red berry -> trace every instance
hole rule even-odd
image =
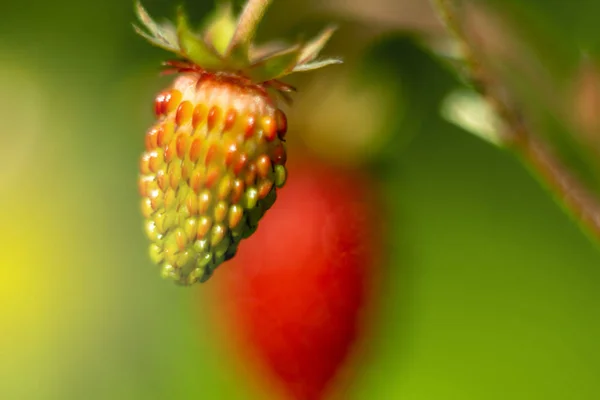
[[[261,362],[287,389],[293,400],[321,400],[330,383],[347,358],[360,332],[360,318],[366,304],[377,267],[375,263],[377,230],[371,212],[375,208],[368,200],[370,193],[368,182],[356,174],[307,163],[299,167],[290,169],[291,178],[278,196],[278,201],[265,216],[254,235],[240,244],[237,257],[230,261],[215,284],[217,314],[222,317],[227,326],[257,357]]]

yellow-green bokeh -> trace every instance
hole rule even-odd
[[[185,289],[162,280],[147,256],[136,185],[138,159],[151,118],[152,97],[169,79],[156,76],[162,54],[132,34],[133,6],[129,1],[81,2],[63,0],[47,3],[26,0],[2,3],[0,18],[0,390],[1,399],[252,399],[265,397],[225,350],[207,315],[209,296],[198,295],[202,288]],[[425,400],[452,399],[594,399],[600,397],[600,317],[600,253],[513,157],[442,121],[438,115],[440,95],[454,84],[450,76],[400,34],[379,42],[380,61],[397,70],[397,118],[375,126],[386,131],[381,161],[366,163],[383,186],[391,225],[385,290],[381,292],[379,323],[370,339],[371,345],[345,398]],[[561,6],[512,1],[535,10],[540,22],[556,28],[558,39],[568,44],[576,39],[600,37],[590,22],[572,33],[560,31]],[[568,14],[570,22],[599,12],[600,6],[587,2]],[[147,1],[150,11],[173,13],[175,4],[163,1]],[[293,7],[275,0],[274,15],[285,15],[292,24]],[[210,2],[186,2],[198,17]],[[369,74],[375,88],[385,84],[390,75]],[[296,79],[301,91],[318,80]],[[348,22],[348,31],[340,30],[338,41],[351,36],[352,24]],[[351,70],[357,66],[350,62],[336,68]],[[302,123],[290,119],[291,131]],[[303,140],[319,140],[313,133]]]

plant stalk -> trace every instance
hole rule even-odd
[[[546,187],[579,222],[587,233],[591,235],[596,242],[600,244],[600,203],[594,194],[574,175],[567,168],[551,150],[530,128],[525,122],[523,117],[510,103],[504,91],[500,96],[500,86],[483,66],[461,25],[453,0],[431,0],[447,30],[457,41],[461,49],[466,65],[467,77],[476,89],[486,100],[494,110],[502,122],[506,131],[501,137],[505,141],[505,145],[521,158],[522,162],[534,172]]]

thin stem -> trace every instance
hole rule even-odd
[[[522,137],[526,142],[514,147],[526,164],[535,171],[544,182],[548,189],[554,193],[577,220],[593,235],[595,239],[600,240],[600,205],[595,197],[584,185],[565,169],[564,165],[547,149],[545,144],[537,139],[530,136]]]
[[[254,38],[258,26],[272,0],[249,0],[246,4],[239,18],[237,28],[226,52],[226,54],[230,54],[232,50],[238,46],[251,43]]]
[[[474,48],[471,44],[460,23],[455,5],[452,0],[432,0],[432,1],[449,33],[453,35],[461,47],[465,61],[468,76],[477,91],[487,100],[502,121],[505,129],[502,138],[507,146],[515,152],[529,168],[533,170],[544,184],[597,241],[600,241],[600,202],[586,187],[583,183],[574,176],[550,149],[530,128],[525,122],[520,112],[511,104],[509,99],[499,84],[485,69]]]

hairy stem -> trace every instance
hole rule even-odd
[[[474,86],[493,108],[501,120],[505,128],[502,138],[507,146],[515,152],[529,168],[533,170],[545,185],[596,240],[600,242],[600,202],[575,175],[573,175],[544,142],[529,128],[520,112],[512,105],[509,97],[500,85],[485,69],[474,48],[471,44],[461,25],[453,0],[432,0],[432,1],[449,33],[454,36],[460,46],[465,60],[468,77]]]
[[[250,44],[253,40],[258,26],[272,0],[249,0],[246,4],[239,18],[238,25],[231,42],[227,51],[228,54],[236,47],[243,44]]]

